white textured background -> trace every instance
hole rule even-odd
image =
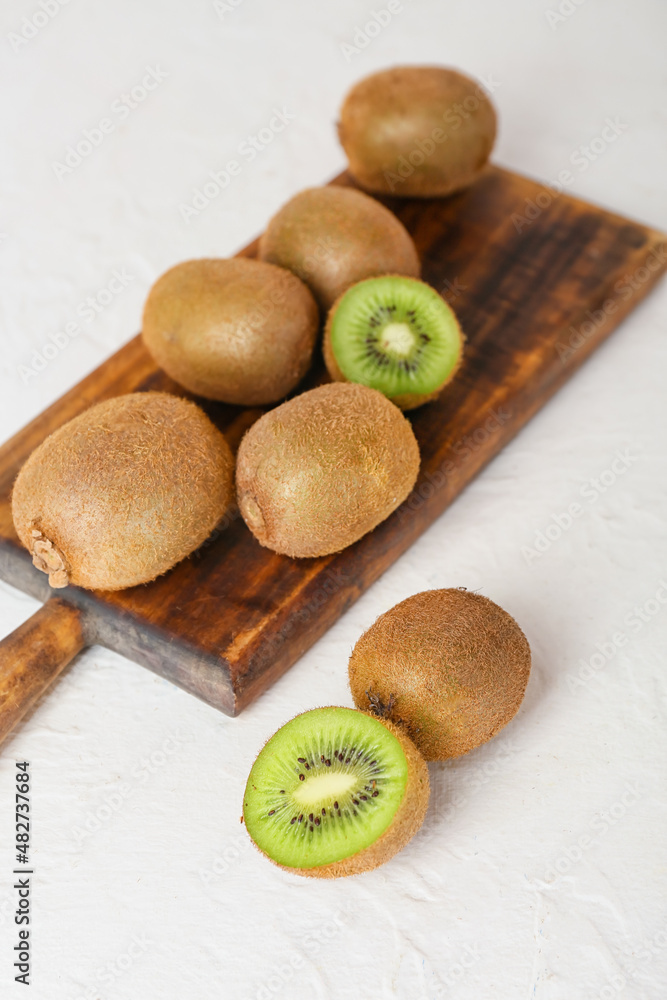
[[[4,748],[0,766],[0,995],[38,1000],[237,1000],[270,998],[520,1000],[664,1000],[667,975],[665,796],[667,697],[664,670],[667,606],[655,598],[667,573],[665,341],[667,286],[657,290],[440,520],[274,688],[238,720],[230,720],[132,663],[97,647],[82,655]],[[149,285],[165,268],[188,256],[229,255],[255,235],[278,206],[301,187],[323,182],[345,165],[332,128],[343,93],[361,75],[399,61],[449,63],[498,84],[493,96],[502,117],[496,161],[548,181],[614,117],[627,127],[586,170],[575,168],[574,193],[667,230],[665,0],[404,0],[386,28],[363,49],[342,51],[383,1],[241,0],[120,0],[71,0],[25,43],[11,40],[40,9],[37,0],[3,0],[0,22],[2,115],[0,437],[7,438],[134,334]],[[460,585],[479,589],[515,614],[533,644],[535,668],[518,718],[495,741],[453,764],[432,767],[434,802],[425,829],[391,864],[357,879],[320,884],[283,874],[250,849],[239,819],[244,778],[261,743],[291,715],[319,704],[350,704],[345,663],[353,642],[381,611],[419,589]],[[33,981],[30,994],[12,982],[13,760],[32,761],[34,830]],[[210,173],[236,157],[243,139],[268,124],[274,108],[286,108],[294,120],[188,225],[179,212]],[[52,164],[105,116],[115,128],[79,166],[59,181]],[[0,628],[5,635],[36,610],[36,602],[0,583]],[[536,559],[521,553],[575,500],[585,512]],[[157,66],[167,78],[124,119],[111,108],[140,79]],[[25,378],[35,354],[69,323],[78,323],[78,334],[37,374]],[[129,275],[123,290],[90,322],[79,304],[103,290],[117,269]],[[618,449],[631,456],[626,470],[593,499],[591,481],[609,473]]]

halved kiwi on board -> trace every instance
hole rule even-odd
[[[275,864],[305,876],[332,878],[359,873],[375,868],[398,852],[420,828],[428,806],[429,784],[427,766],[409,738],[397,727],[354,709],[329,706],[305,712],[284,725],[261,750],[251,770],[244,795],[244,823],[253,842]]]
[[[367,279],[357,283],[341,296],[330,311],[326,326],[324,352],[327,369],[334,380],[360,383],[380,391],[403,410],[411,409],[436,397],[447,382],[453,378],[462,358],[464,338],[454,311],[431,286],[416,279],[395,275]]]

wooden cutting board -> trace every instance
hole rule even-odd
[[[326,558],[295,561],[261,548],[234,511],[197,553],[154,583],[117,593],[93,593],[70,587],[54,594],[17,540],[10,515],[10,491],[17,472],[29,453],[52,431],[93,404],[118,394],[155,389],[188,395],[156,368],[137,336],[0,449],[0,577],[48,604],[0,645],[0,739],[66,663],[83,647],[97,642],[142,664],[232,716],[240,712],[283,674],[410,545],[588,357],[648,291],[667,264],[667,237],[498,167],[491,167],[464,193],[443,200],[385,200],[411,232],[423,262],[423,276],[454,306],[468,339],[464,365],[440,399],[409,414],[422,451],[420,480],[408,500],[381,526],[346,551]],[[234,447],[261,411],[203,402],[203,406]],[[305,388],[327,379],[320,360]],[[255,255],[256,242],[241,253]],[[333,183],[351,184],[346,174]]]

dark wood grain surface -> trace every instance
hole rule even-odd
[[[422,468],[416,488],[397,513],[345,552],[321,559],[294,561],[261,548],[234,511],[197,553],[152,584],[113,594],[92,593],[70,587],[56,595],[82,612],[71,620],[84,623],[87,642],[99,642],[154,670],[228,714],[236,714],[272,684],[377,579],[444,510],[479,471],[575,371],[639,301],[666,268],[666,242],[664,235],[565,195],[555,196],[536,182],[492,166],[470,190],[446,200],[386,200],[413,235],[423,263],[423,277],[440,291],[457,312],[468,340],[464,365],[441,399],[409,414],[422,452]],[[44,601],[51,596],[46,577],[34,568],[13,531],[9,501],[12,484],[21,464],[45,436],[95,402],[123,393],[154,388],[188,395],[156,369],[137,336],[0,449],[0,577]],[[260,412],[204,402],[203,406],[234,447]],[[320,361],[302,389],[325,379]],[[242,253],[253,256],[255,243]]]

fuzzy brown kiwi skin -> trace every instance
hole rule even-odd
[[[430,788],[428,768],[423,758],[404,729],[387,719],[379,719],[382,723],[398,740],[405,754],[408,766],[408,775],[404,797],[389,828],[372,844],[350,857],[333,863],[312,868],[294,868],[281,865],[255,845],[260,852],[274,864],[286,871],[307,877],[330,879],[360,874],[374,869],[387,861],[404,848],[422,826],[428,807]],[[378,718],[372,713],[364,710],[363,714]]]
[[[290,393],[302,379],[310,366],[319,327],[319,313],[316,302],[307,286],[288,270],[262,261],[244,258],[190,260],[177,265],[161,276],[150,290],[144,309],[142,331],[144,343],[156,362],[176,382],[201,397],[244,406],[258,406],[277,402]]]
[[[89,589],[113,591],[145,583],[166,572],[202,544],[223,516],[233,498],[233,457],[225,438],[195,404],[167,393],[147,392],[113,398],[90,408],[54,432],[31,454],[19,473],[12,492],[12,513],[18,537],[31,554],[36,568],[48,573],[51,586],[58,588],[73,584]]]
[[[419,448],[411,426],[399,410],[379,392],[357,384],[333,382],[304,393],[265,414],[246,432],[237,455],[237,498],[242,517],[261,545],[292,558],[311,558],[337,552],[352,544],[388,517],[412,491],[419,469]]]
[[[425,394],[409,393],[388,397],[394,405],[405,411],[414,409],[438,398],[442,391],[455,377],[462,363],[465,338],[457,319],[457,329],[460,339],[460,350],[457,363],[440,386],[431,393]],[[331,339],[331,331],[336,312],[343,297],[344,292],[333,305],[327,317],[324,334],[323,347],[323,354],[326,367],[331,378],[336,382],[347,382],[347,379],[339,367],[332,348]],[[386,277],[402,277],[399,275],[386,275]],[[428,284],[423,281],[419,284]]]
[[[283,206],[270,221],[259,243],[259,259],[290,269],[309,286],[324,314],[347,288],[362,279],[389,273],[398,273],[412,277],[420,277],[420,262],[415,245],[406,229],[393,213],[373,198],[355,189],[330,185],[301,191]]]
[[[449,195],[468,186],[477,178],[487,162],[494,143],[497,129],[496,113],[491,101],[476,82],[455,70],[437,66],[398,66],[364,77],[349,92],[342,106],[338,125],[339,137],[348,157],[351,173],[362,187],[368,191],[404,197],[440,197]],[[477,103],[464,118],[454,108],[473,96]],[[457,114],[458,128],[447,127],[449,114]],[[436,143],[432,137],[436,129],[448,138]],[[410,157],[417,151],[422,159],[416,165]],[[406,175],[403,159],[409,162],[413,172]],[[428,141],[434,148],[424,153],[423,148]]]
[[[529,677],[531,657],[529,644],[515,619],[488,598],[459,588],[418,593],[385,612],[357,641],[349,661],[349,682],[356,707],[388,717],[407,731],[426,760],[433,761],[460,756],[488,741],[513,718],[520,706]]]

